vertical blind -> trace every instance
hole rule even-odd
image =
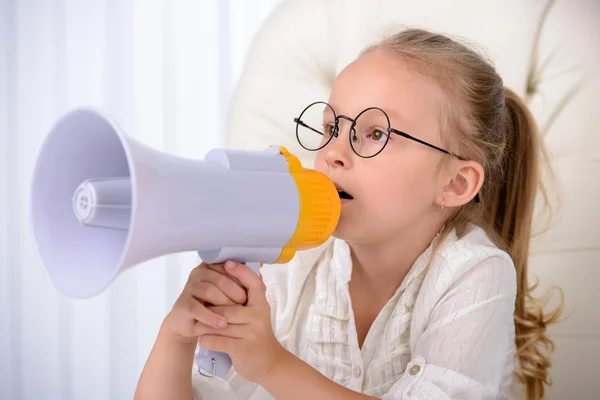
[[[0,0],[0,399],[87,399],[131,399],[141,370],[154,342],[160,324],[180,292],[189,272],[200,261],[194,252],[165,256],[124,272],[105,292],[88,300],[74,300],[59,294],[46,279],[35,254],[31,234],[28,209],[31,177],[37,152],[53,123],[68,110],[80,106],[98,107],[117,122],[126,134],[157,149],[180,156],[200,158],[211,148],[224,145],[224,125],[228,102],[254,33],[279,0]]]

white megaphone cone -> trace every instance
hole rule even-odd
[[[289,261],[296,251],[321,245],[333,233],[340,214],[340,197],[333,183],[322,174],[301,167],[300,162],[283,148],[273,147],[261,152],[213,149],[201,160],[186,159],[166,154],[127,137],[109,120],[100,113],[90,109],[77,109],[67,114],[57,122],[44,142],[35,165],[31,193],[31,221],[36,251],[47,278],[60,292],[75,298],[91,297],[103,291],[124,270],[156,257],[184,251],[197,251],[205,262],[214,263],[232,260],[245,263],[258,274],[260,263],[281,263]],[[196,360],[201,368],[221,376],[227,373],[232,361],[225,355],[201,350]]]

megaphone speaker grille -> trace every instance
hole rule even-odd
[[[130,163],[124,138],[114,124],[99,113],[89,109],[78,109],[71,112],[58,121],[46,139],[38,156],[33,176],[31,192],[31,223],[37,254],[47,277],[58,290],[71,297],[82,298],[90,297],[102,291],[116,276],[120,269],[124,252],[128,243],[129,229],[104,229],[82,225],[76,217],[73,208],[73,196],[82,182],[92,178],[130,177]]]

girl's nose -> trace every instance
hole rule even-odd
[[[351,149],[348,140],[349,131],[352,123],[343,124],[340,120],[338,136],[332,138],[328,145],[324,147],[326,162],[330,168],[349,168],[351,165]]]

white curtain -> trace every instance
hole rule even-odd
[[[225,144],[224,127],[227,105],[254,33],[279,0],[0,0],[0,400],[32,399],[57,400],[132,399],[138,377],[155,339],[160,323],[178,295],[189,272],[199,260],[194,253],[162,257],[124,273],[105,293],[88,300],[73,300],[59,294],[46,280],[34,252],[29,223],[29,185],[37,151],[53,122],[71,108],[84,105],[98,107],[114,118],[127,134],[158,149],[177,155],[200,158],[210,149]]]

